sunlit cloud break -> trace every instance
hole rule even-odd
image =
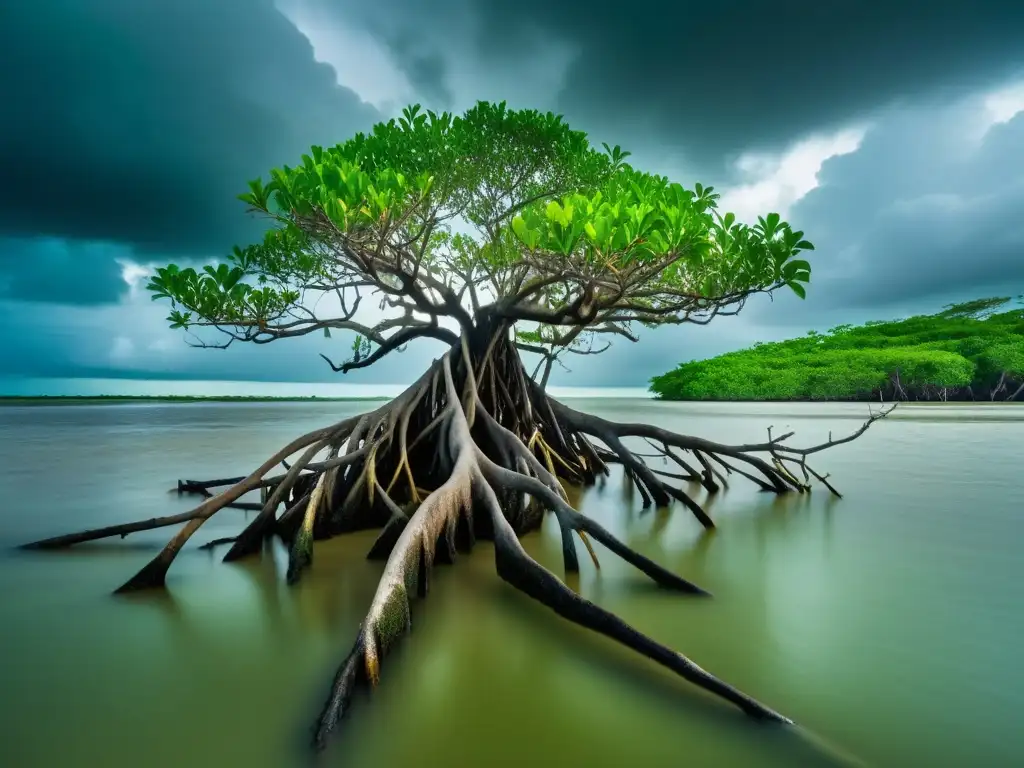
[[[735,163],[736,170],[749,179],[746,183],[724,190],[720,209],[734,212],[741,221],[751,221],[768,211],[779,212],[784,218],[794,204],[819,185],[818,175],[824,163],[832,157],[854,153],[859,149],[869,127],[865,124],[849,127],[829,135],[815,135],[795,143],[787,150],[778,154],[752,152],[741,155]]]

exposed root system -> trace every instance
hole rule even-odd
[[[426,596],[434,562],[454,563],[458,550],[470,550],[478,537],[494,540],[497,573],[503,580],[569,620],[613,638],[758,719],[788,724],[791,720],[723,682],[681,654],[662,645],[577,594],[528,555],[518,537],[538,527],[546,510],[555,516],[561,533],[565,572],[578,571],[577,536],[599,568],[594,540],[663,587],[702,597],[708,592],[640,555],[569,504],[562,483],[588,485],[619,463],[647,506],[679,501],[708,529],[715,525],[708,513],[676,481],[698,483],[713,494],[739,476],[772,493],[809,492],[813,478],[838,495],[826,477],[807,465],[811,454],[856,438],[888,410],[873,415],[852,435],[803,450],[787,446],[788,433],[756,444],[729,446],[643,424],[617,423],[575,411],[550,397],[528,377],[505,328],[483,338],[462,338],[401,395],[372,412],[297,437],[248,476],[208,481],[180,481],[177,491],[207,497],[196,509],[180,514],[60,536],[24,546],[50,549],[184,523],[159,554],[116,591],[161,587],[176,555],[207,519],[253,490],[264,489],[259,511],[237,536],[205,545],[231,544],[223,559],[234,560],[257,552],[266,538],[277,535],[289,546],[288,582],[295,584],[314,561],[315,540],[370,527],[381,531],[367,556],[386,561],[378,587],[351,651],[339,668],[315,730],[314,744],[321,748],[349,710],[356,686],[378,683],[385,654],[409,631],[411,599]],[[645,439],[654,453],[641,453],[626,446],[625,439]],[[654,457],[680,471],[655,470],[644,459]],[[280,464],[285,471],[269,475]]]

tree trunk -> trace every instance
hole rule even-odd
[[[998,394],[1004,389],[1006,380],[1007,373],[1006,371],[1002,371],[995,387],[990,391],[990,401],[994,402]]]
[[[542,389],[546,389],[547,385],[555,360],[553,357],[547,357],[545,361],[543,373],[539,385]]]

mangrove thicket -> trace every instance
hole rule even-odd
[[[994,297],[946,306],[941,312],[898,320],[869,322],[861,326],[841,325],[822,333],[811,331],[805,337],[772,343],[759,343],[750,348],[699,361],[687,362],[651,380],[651,390],[664,400],[722,400],[775,401],[804,400],[967,401],[1024,401],[1024,309],[1012,306],[1010,297]]]

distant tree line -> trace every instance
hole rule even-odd
[[[651,380],[651,391],[664,400],[738,400],[783,401],[801,400],[974,401],[1024,401],[1024,308],[1005,309],[1011,298],[995,297],[946,306],[942,312],[900,320],[868,322],[862,326],[840,325],[823,334],[811,330],[805,337],[774,343],[759,343],[747,349],[705,360],[688,362]]]

